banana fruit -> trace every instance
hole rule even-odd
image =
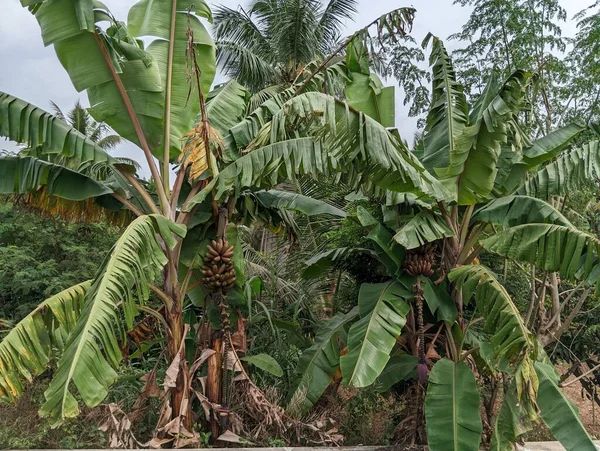
[[[404,270],[409,274],[415,276],[422,275],[426,277],[432,276],[434,272],[434,262],[435,247],[430,242],[420,247],[406,252],[404,263]]]
[[[208,246],[201,272],[203,275],[203,282],[206,287],[212,291],[216,291],[220,290],[224,293],[231,289],[235,283],[236,279],[236,272],[232,262],[234,251],[234,247],[229,245],[227,241],[221,238],[212,241]]]

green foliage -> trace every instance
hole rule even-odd
[[[517,69],[539,71],[539,77],[531,96],[532,116],[526,119],[528,127],[534,129],[536,136],[549,132],[552,125],[557,125],[564,116],[552,113],[563,110],[563,103],[570,93],[564,88],[569,74],[568,64],[558,55],[566,50],[567,38],[562,36],[561,23],[567,20],[566,12],[558,0],[546,0],[534,2],[527,0],[454,0],[455,4],[472,7],[469,19],[462,27],[462,31],[449,37],[469,44],[453,52],[453,56],[460,71],[462,81],[471,97],[478,97],[482,92],[485,84],[493,72],[499,71],[500,79],[505,79]]]
[[[112,193],[109,188],[91,178],[62,166],[31,157],[5,157],[0,159],[0,194],[25,194],[34,190],[41,186],[45,186],[47,194],[73,201],[80,201]]]
[[[366,446],[371,445],[390,445],[394,443],[393,433],[398,423],[402,420],[405,406],[401,398],[397,398],[392,394],[383,394],[376,392],[372,387],[363,389],[349,400],[341,401],[345,407],[345,412],[341,414],[340,431],[345,437],[344,443],[349,446],[354,445]]]
[[[347,314],[339,313],[321,326],[312,346],[303,352],[296,370],[298,377],[294,385],[294,389],[289,401],[298,405],[302,410],[306,410],[314,405],[331,382],[340,365],[340,351],[338,340],[345,340],[347,333],[346,328],[349,322],[353,321],[358,316],[358,308],[356,307]]]
[[[66,341],[73,330],[84,307],[84,298],[90,287],[90,281],[69,288],[47,299],[8,332],[0,344],[0,401],[14,401],[23,391],[22,379],[32,380],[33,376],[38,376],[46,370],[48,365],[53,359],[55,352],[60,355]]]
[[[0,208],[0,317],[19,321],[43,300],[82,281],[91,279],[117,238],[118,229],[107,225],[74,223],[67,223],[60,220],[44,217],[6,202],[1,202]]]
[[[360,319],[352,325],[348,333],[348,343],[349,353],[340,358],[340,365],[345,384],[360,387],[371,385],[382,372],[389,359],[389,355],[404,326],[410,307],[404,300],[410,293],[398,283],[390,282],[379,284],[363,284],[360,290],[358,302]]]
[[[482,426],[479,411],[480,399],[474,375],[466,364],[462,362],[456,363],[448,359],[442,359],[434,365],[429,378],[429,384],[425,401],[425,412],[429,447],[431,451],[478,451]]]
[[[280,365],[274,358],[267,354],[262,354],[250,355],[242,357],[241,360],[251,364],[258,368],[271,374],[277,377],[283,377],[283,371]]]
[[[568,93],[570,101],[566,105],[567,111],[563,114],[567,117],[593,123],[597,123],[600,116],[598,89],[596,81],[600,70],[600,65],[595,57],[599,49],[600,35],[600,5],[597,1],[574,16],[574,20],[578,20],[577,25],[578,31],[572,43],[572,48],[567,58],[567,62],[570,66],[572,74],[568,84]]]
[[[104,146],[95,142],[102,138],[102,126],[98,124],[92,125],[88,123],[87,112],[76,105],[75,109],[70,112],[70,125],[65,122],[63,113],[59,110],[56,117],[16,97],[0,92],[0,134],[19,143],[27,143],[30,148],[34,149],[42,154],[60,156],[67,162],[73,161],[78,164],[85,163],[106,163],[113,164],[117,161],[104,151]]]
[[[589,283],[599,285],[594,275],[597,267],[598,249],[599,243],[596,238],[586,233],[569,227],[549,224],[525,224],[507,229],[484,240],[482,244],[486,249],[499,255],[520,261],[534,264],[538,267],[548,271],[559,272],[563,277],[573,280],[585,280]]]
[[[199,106],[197,95],[191,97],[190,101],[195,103],[194,108],[184,108],[188,87],[185,74],[186,16],[191,21],[196,49],[202,57],[198,59],[203,75],[202,84],[207,93],[215,72],[214,45],[208,34],[194,13],[209,18],[209,11],[203,1],[189,14],[185,13],[192,3],[187,1],[178,2],[176,11],[171,11],[171,3],[160,5],[153,2],[140,1],[132,8],[129,19],[132,29],[131,34],[124,23],[116,20],[104,5],[88,1],[74,3],[69,0],[62,0],[57,2],[40,1],[32,10],[39,23],[45,45],[53,45],[60,61],[67,71],[75,88],[79,91],[87,90],[91,106],[89,113],[99,122],[105,122],[121,136],[143,147],[145,143],[140,141],[136,124],[131,119],[123,103],[118,84],[112,71],[119,73],[127,96],[133,107],[148,146],[161,159],[163,155],[162,145],[166,136],[171,138],[169,149],[172,157],[178,154],[181,136],[192,128]],[[137,32],[160,38],[145,49],[135,38]],[[107,21],[108,27],[103,34],[97,34],[96,21]],[[176,32],[172,55],[167,49],[171,31]],[[143,16],[147,10],[157,20],[149,21]],[[166,74],[176,65],[172,78]],[[171,18],[175,19],[175,30],[171,30]],[[171,103],[165,107],[166,99],[171,98]]]

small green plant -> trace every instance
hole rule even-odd
[[[287,443],[285,441],[285,440],[278,438],[272,438],[268,440],[268,446],[271,447],[283,447],[287,446]]]

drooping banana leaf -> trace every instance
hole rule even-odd
[[[390,276],[395,276],[400,274],[403,266],[405,251],[401,246],[395,244],[393,240],[393,236],[389,229],[383,225],[378,223],[369,233],[366,237],[376,244],[376,247],[375,251],[379,260],[384,264]]]
[[[376,390],[379,392],[387,392],[395,383],[417,377],[417,368],[418,358],[412,355],[403,353],[399,353],[395,355],[392,355],[385,368],[377,379],[376,384]]]
[[[112,190],[105,185],[76,171],[32,157],[1,157],[0,162],[0,194],[23,194],[34,191],[43,186],[46,194],[74,201],[80,201],[101,196],[112,193]]]
[[[466,364],[462,362],[455,363],[445,358],[435,364],[430,374],[425,401],[425,413],[428,442],[430,451],[478,451],[480,443],[482,424],[480,416],[480,397],[474,375]]]
[[[264,207],[298,212],[305,215],[312,216],[325,214],[341,218],[344,218],[348,215],[341,209],[324,201],[320,200],[294,192],[277,190],[269,190],[265,191],[258,191],[253,194]]]
[[[349,105],[363,112],[380,123],[385,127],[395,127],[395,121],[394,86],[384,87],[380,79],[376,74],[371,72],[369,54],[368,56],[367,48],[361,40],[352,40],[348,45],[346,49],[346,66],[348,70],[348,78],[345,91],[347,101]]]
[[[598,257],[600,242],[594,237],[586,233],[573,228],[560,225],[544,224],[525,224],[504,230],[480,242],[484,248],[499,255],[521,261],[534,264],[538,267],[548,271],[559,272],[565,279],[578,280],[587,279],[588,283],[599,285],[597,274],[598,270]]]
[[[572,123],[551,132],[533,142],[531,146],[523,149],[523,160],[531,167],[541,164],[552,159],[558,155],[568,146],[571,141],[588,127],[576,123]]]
[[[551,365],[545,364],[540,362],[536,362],[535,367],[540,383],[537,401],[542,418],[549,428],[556,439],[558,439],[567,451],[595,451],[596,448],[586,430],[579,419],[577,407],[573,403],[567,399],[558,386],[558,378],[554,369]]]
[[[518,401],[515,386],[510,386],[506,392],[499,412],[494,425],[494,430],[490,447],[490,451],[514,451],[514,445],[520,436],[532,429],[532,422],[524,411],[522,403]]]
[[[47,299],[43,302],[22,320],[13,327],[0,343],[0,400],[7,401],[13,401],[22,393],[25,381],[31,382],[34,376],[38,376],[46,370],[56,351],[62,349],[79,316],[83,306],[85,293],[92,284],[88,281],[69,288]]]
[[[493,69],[488,79],[485,87],[481,94],[473,105],[471,111],[469,118],[469,123],[473,124],[476,123],[482,119],[483,115],[487,108],[494,99],[502,85],[501,81],[498,76],[498,72]]]
[[[554,195],[564,195],[594,183],[600,176],[600,141],[592,141],[576,149],[568,151],[530,176],[518,190],[517,194],[527,194],[546,199]]]
[[[91,407],[98,405],[108,393],[108,387],[117,379],[115,369],[122,357],[117,338],[132,327],[134,318],[137,314],[137,305],[145,302],[149,295],[148,283],[160,273],[167,259],[157,239],[157,234],[161,236],[167,246],[171,248],[177,243],[173,235],[185,236],[185,228],[170,222],[162,216],[141,216],[132,222],[119,239],[97,273],[84,298],[84,307],[67,341],[56,372],[45,394],[46,400],[40,411],[43,416],[49,416],[58,422],[65,418],[76,416],[79,412],[78,402],[72,392],[71,383],[75,386],[84,402]]]
[[[430,210],[423,210],[412,218],[397,231],[393,238],[395,241],[407,249],[413,249],[433,241],[454,236],[454,233],[440,215],[435,213]]]
[[[89,165],[94,164],[113,165],[118,164],[131,172],[135,172],[135,168],[131,165],[112,157],[99,147],[94,142],[64,121],[25,101],[0,91],[0,135],[19,143],[25,144],[36,151],[38,156],[49,155],[60,155],[72,170],[85,162]]]
[[[337,339],[345,339],[346,333],[344,328],[358,316],[358,306],[346,314],[338,313],[321,327],[318,332],[313,345],[303,352],[296,369],[298,376],[287,400],[298,402],[302,410],[308,410],[316,403],[330,383],[339,366],[340,360],[340,349]]]
[[[534,350],[533,338],[524,323],[519,311],[504,288],[496,279],[491,271],[482,265],[468,265],[452,270],[448,276],[449,280],[455,282],[457,290],[461,288],[464,302],[469,302],[472,297],[475,301],[477,310],[484,318],[484,331],[492,336],[490,340],[494,349],[495,358],[504,357],[514,363],[520,362],[523,357]]]
[[[316,92],[310,92],[293,98],[284,104],[281,110],[274,115],[272,120],[269,141],[271,143],[292,139],[299,135],[314,137],[322,146],[326,153],[338,161],[339,169],[343,168],[342,180],[346,181],[350,188],[362,187],[366,191],[374,186],[384,189],[399,192],[409,192],[422,196],[439,200],[448,198],[448,193],[432,175],[428,173],[412,153],[408,151],[402,143],[379,123],[362,112],[350,109],[348,105],[328,95]]]
[[[341,357],[340,362],[344,384],[359,387],[365,387],[374,383],[377,378],[382,372],[390,358],[390,353],[406,322],[406,316],[410,309],[409,305],[403,300],[412,294],[402,286],[396,282],[391,281],[386,283],[376,284],[363,284],[360,289],[358,303],[360,319],[351,326],[348,335],[348,354]]]
[[[259,354],[244,356],[239,359],[243,361],[251,364],[262,370],[267,372],[277,377],[283,377],[283,370],[277,361],[271,356],[264,353]]]
[[[176,157],[181,151],[181,138],[192,129],[200,110],[200,104],[196,82],[188,78],[191,68],[186,60],[186,49],[188,45],[188,26],[193,36],[193,44],[200,73],[200,82],[203,95],[207,96],[216,71],[216,54],[214,42],[198,17],[212,20],[211,12],[204,0],[187,0],[165,1],[141,0],[130,9],[128,17],[128,27],[130,35],[137,38],[150,37],[156,38],[145,49],[157,64],[160,78],[161,105],[164,109],[162,139],[158,144],[158,148],[164,148],[168,139],[170,158]]]
[[[441,321],[453,322],[456,320],[458,313],[455,301],[450,295],[446,283],[437,284],[429,278],[422,278],[423,296],[432,314],[435,314],[438,320]],[[410,283],[412,284],[412,279]]]
[[[545,201],[535,198],[527,196],[513,195],[515,196],[505,196],[491,201],[483,207],[475,212],[471,220],[473,222],[484,222],[509,227],[525,224],[537,223],[544,224],[554,224],[569,227],[573,227],[569,220],[562,215],[559,211]]]
[[[317,277],[329,271],[334,264],[351,257],[357,253],[367,254],[377,258],[377,255],[372,250],[363,248],[335,248],[315,255],[305,262],[305,266],[302,272],[302,277],[308,279]]]
[[[286,89],[278,89],[277,92],[273,92],[263,101],[257,106],[251,109],[250,113],[242,120],[231,127],[228,134],[223,137],[228,154],[238,156],[239,151],[246,148],[251,143],[256,140],[257,136],[261,133],[268,132],[268,127],[266,127],[277,112],[281,110],[282,106],[294,96],[297,90],[304,82],[301,78],[296,85],[293,85]],[[336,78],[345,77],[346,69],[345,61],[341,60],[331,64],[323,71],[319,71],[311,80],[303,91],[321,91],[323,83],[327,80],[331,80]],[[312,73],[320,65],[316,62],[306,66],[305,71]]]

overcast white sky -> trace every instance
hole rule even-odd
[[[50,101],[54,101],[64,110],[68,110],[78,99],[87,104],[86,93],[77,93],[72,86],[66,73],[58,61],[52,47],[44,48],[41,38],[37,22],[27,9],[21,7],[19,0],[3,0],[3,13],[0,17],[0,90],[21,98],[46,110],[50,110]],[[452,0],[415,0],[411,3],[392,0],[360,0],[358,13],[354,21],[346,24],[346,34],[367,24],[387,11],[403,6],[414,6],[417,10],[413,33],[418,43],[430,31],[443,39],[458,31],[469,17],[470,9],[452,4]],[[396,100],[397,107],[396,122],[402,136],[410,140],[415,129],[415,120],[407,117],[407,112],[402,106],[402,93],[397,89]],[[574,23],[570,20],[574,14],[593,3],[593,0],[561,0],[560,2],[567,11],[569,20],[562,25],[564,35],[573,36],[576,30]],[[137,0],[102,0],[117,18],[126,21],[128,10]],[[142,162],[142,154],[134,145],[127,143],[122,145],[113,152],[115,155],[128,156]],[[241,4],[246,7],[247,0],[208,0],[211,5],[222,4],[234,8]],[[15,149],[14,144],[1,140],[0,149]],[[447,43],[450,51],[457,44],[454,40]],[[224,81],[219,76],[217,82]]]

